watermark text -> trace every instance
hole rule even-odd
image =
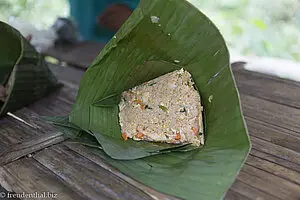
[[[59,196],[55,193],[47,192],[42,192],[26,193],[24,192],[20,193],[4,192],[0,192],[0,200],[1,198],[12,199],[27,199],[25,198],[32,199],[57,199],[58,197]]]

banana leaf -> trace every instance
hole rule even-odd
[[[7,24],[0,21],[0,85],[2,89],[2,100],[0,100],[0,117],[4,115],[8,112],[12,112],[29,104],[41,98],[53,90],[60,86],[57,81],[57,80],[47,66],[43,58],[18,31]]]
[[[250,150],[250,142],[241,109],[238,91],[230,67],[228,50],[223,38],[219,31],[211,21],[188,1],[184,0],[141,0],[139,5],[131,16],[93,62],[88,69],[81,81],[77,98],[69,117],[69,122],[94,137],[92,144],[99,143],[99,148],[91,148],[92,152],[98,155],[120,171],[144,184],[164,193],[185,199],[221,199],[231,185],[243,164]],[[138,142],[131,141],[130,143],[122,141],[120,129],[118,122],[118,104],[121,92],[154,78],[179,68],[183,68],[191,73],[194,81],[200,93],[202,103],[205,109],[205,144],[203,148],[192,149],[182,146],[157,148],[157,152],[148,147],[138,151]]]

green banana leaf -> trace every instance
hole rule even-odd
[[[244,162],[250,150],[250,143],[243,116],[241,112],[239,96],[230,67],[228,49],[219,31],[211,21],[188,1],[184,0],[141,0],[139,5],[131,16],[121,28],[116,35],[106,46],[90,66],[81,81],[77,98],[68,121],[82,130],[84,134],[92,136],[91,146],[95,146],[95,142],[99,142],[99,148],[91,148],[91,151],[98,155],[120,171],[144,184],[164,193],[185,199],[221,199],[231,185]],[[118,121],[118,109],[117,105],[122,91],[179,68],[183,68],[190,72],[200,93],[205,112],[205,144],[203,148],[181,150],[187,148],[183,146],[157,148],[157,155],[146,147],[143,152],[133,150],[138,148],[137,142],[122,142],[120,128]],[[85,138],[83,143],[88,144]]]
[[[47,66],[43,58],[29,43],[19,32],[7,24],[0,21],[0,85],[7,87],[7,96],[4,101],[0,101],[0,117],[4,115],[8,112],[12,112],[32,102],[41,98],[59,86],[57,80]]]

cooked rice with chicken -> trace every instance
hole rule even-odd
[[[135,140],[141,140],[157,142],[163,142],[175,144],[190,143],[195,146],[200,146],[200,144],[204,144],[203,123],[202,116],[203,108],[201,105],[200,96],[191,77],[191,74],[183,69],[180,69],[164,75],[122,93],[122,98],[119,107],[119,120],[121,127],[123,139],[131,138]]]

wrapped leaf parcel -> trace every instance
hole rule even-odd
[[[28,104],[40,99],[58,86],[57,80],[47,66],[43,58],[29,43],[19,32],[4,22],[0,22],[0,116],[4,115],[8,112],[12,112],[23,107]]]
[[[230,67],[228,50],[221,34],[212,22],[196,8],[186,0],[141,0],[139,5],[128,20],[100,53],[90,66],[81,81],[77,98],[68,120],[54,120],[53,122],[69,133],[73,132],[81,136],[83,143],[93,147],[98,143],[98,148],[91,148],[91,151],[98,155],[120,171],[144,184],[164,193],[186,199],[218,199],[222,198],[242,166],[250,148],[249,138],[240,107],[239,96]],[[168,73],[182,68],[190,73],[201,96],[201,103],[205,111],[205,144],[200,148],[187,145],[158,143],[142,141],[136,141],[129,139],[124,143],[119,122],[119,105],[123,92]],[[90,137],[90,144],[86,141]],[[166,110],[165,106],[160,108]]]

